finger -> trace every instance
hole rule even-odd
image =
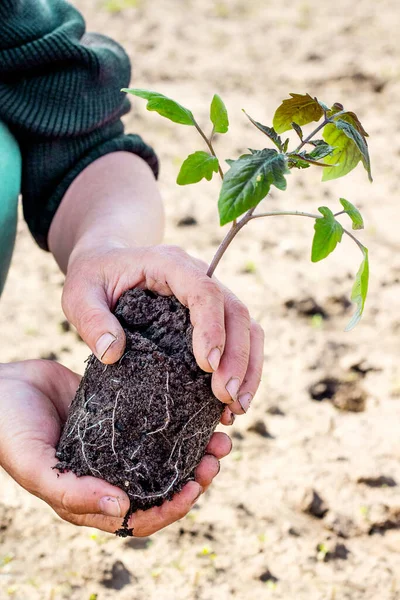
[[[189,481],[179,493],[175,495],[171,501],[166,501],[159,507],[155,507],[146,511],[139,511],[133,514],[129,522],[129,527],[133,527],[134,535],[141,537],[148,536],[182,518],[189,512],[203,491],[200,485],[194,481]]]
[[[146,284],[148,288],[161,293],[173,293],[181,303],[189,308],[191,321],[193,328],[193,351],[197,362],[201,369],[207,372],[215,371],[219,367],[220,358],[224,350],[225,338],[224,311],[224,296],[220,286],[217,282],[206,275],[206,267],[190,257],[180,248],[168,246],[162,246],[149,251],[150,258],[147,262],[145,273]]]
[[[252,321],[250,335],[250,343],[251,345],[248,369],[238,395],[238,400],[229,405],[230,410],[237,414],[243,414],[247,411],[261,381],[264,355],[264,333],[262,329],[256,322]]]
[[[248,310],[234,295],[228,292],[225,298],[225,317],[226,339],[225,348],[219,368],[212,378],[212,388],[215,395],[221,401],[229,404],[236,400],[238,392],[247,370],[249,360],[250,346],[250,318]]]
[[[235,416],[231,411],[228,406],[225,406],[225,407],[221,416],[220,423],[226,426],[228,426],[233,425],[233,424],[235,420]]]
[[[197,500],[203,489],[195,481],[189,481],[179,493],[175,495],[171,501],[165,501],[161,506],[152,508],[145,511],[140,510],[134,513],[129,519],[128,528],[133,530],[134,537],[146,537],[182,518],[189,512]],[[74,524],[82,526],[93,527],[106,532],[114,533],[122,527],[122,519],[118,518],[107,518],[102,515],[91,514],[81,515],[73,515],[61,511],[57,511],[60,517]]]
[[[217,459],[221,459],[228,455],[232,448],[232,442],[229,436],[222,432],[215,432],[212,436],[206,448],[206,453],[214,455]]]
[[[219,472],[220,468],[220,464],[217,458],[210,454],[206,454],[202,459],[199,464],[195,470],[195,481],[204,488],[207,488],[211,483],[214,478]]]
[[[106,295],[102,287],[94,287],[93,282],[89,282],[84,279],[80,280],[75,276],[72,280],[66,280],[62,301],[63,309],[67,318],[76,328],[79,334],[99,360],[106,364],[113,364],[122,357],[125,347],[125,335],[122,327],[114,315],[110,312],[110,308],[107,302]]]
[[[110,484],[103,480],[96,477],[86,476],[78,477],[72,472],[61,473],[52,467],[57,463],[54,454],[54,448],[48,448],[42,454],[41,460],[37,464],[34,477],[34,483],[28,488],[54,508],[68,513],[79,514],[96,513],[114,517],[122,517],[128,511],[130,504],[127,494],[117,487]]]

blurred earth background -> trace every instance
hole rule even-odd
[[[210,99],[217,91],[228,106],[232,132],[215,143],[221,158],[235,158],[249,147],[261,147],[267,139],[251,126],[241,111],[243,107],[257,120],[270,125],[275,107],[291,92],[315,94],[328,105],[338,101],[357,113],[369,134],[374,183],[371,187],[361,165],[344,179],[321,184],[318,168],[290,175],[285,195],[275,189],[263,205],[271,210],[296,209],[314,212],[322,204],[340,211],[339,196],[361,207],[367,227],[358,237],[370,249],[371,269],[370,291],[363,320],[351,334],[342,332],[353,311],[348,298],[362,255],[347,238],[327,261],[309,263],[313,224],[310,219],[280,218],[256,221],[244,230],[220,265],[217,274],[247,304],[266,331],[264,374],[261,389],[247,415],[237,419],[231,431],[234,447],[215,482],[186,518],[148,539],[120,539],[89,529],[80,529],[61,521],[47,506],[18,487],[4,472],[0,472],[0,598],[24,600],[226,600],[230,599],[339,600],[400,600],[400,254],[398,193],[400,146],[400,10],[397,0],[329,2],[253,0],[162,0],[79,0],[74,3],[87,19],[88,29],[112,36],[126,48],[133,61],[133,86],[158,90],[192,109],[200,123],[207,124]],[[42,357],[57,360],[82,374],[88,349],[66,323],[60,307],[63,278],[50,255],[38,250],[20,219],[16,252],[0,309],[1,361]],[[127,130],[139,133],[158,150],[162,166],[160,184],[167,210],[166,242],[180,245],[194,255],[210,261],[224,233],[218,226],[216,203],[219,181],[181,188],[174,184],[181,161],[203,145],[194,129],[178,126],[147,112],[143,101],[134,99],[134,108],[126,120]]]

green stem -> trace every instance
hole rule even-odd
[[[209,140],[195,120],[193,120],[194,124],[194,125],[201,136],[207,145],[212,155],[218,160],[218,158],[214,150],[211,139]],[[224,175],[218,161],[218,171],[220,176],[222,180],[224,179]]]
[[[302,216],[311,218],[315,219],[320,218],[323,216],[315,214],[302,211],[273,211],[271,212],[267,212],[261,213],[254,215],[252,215],[251,219],[262,218],[260,217],[279,216]]]
[[[346,112],[345,110],[344,110],[337,113],[331,117],[325,117],[324,121],[313,131],[305,138],[303,140],[299,146],[292,152],[294,153],[298,153],[301,148],[306,144],[326,125],[331,122],[333,122],[333,118],[337,119],[336,118],[340,116]]]
[[[363,255],[365,256],[365,252],[366,248],[359,241],[354,235],[347,230],[343,228],[344,233],[346,233],[357,245],[360,249]]]
[[[211,263],[207,272],[207,276],[212,277],[216,268],[225,252],[234,238],[241,229],[251,220],[255,207],[254,207],[248,211],[240,221],[234,221],[231,228],[221,243]]]
[[[208,277],[212,277],[217,267],[225,252],[235,237],[244,226],[251,220],[264,217],[283,216],[301,216],[316,219],[324,218],[322,215],[300,211],[275,211],[253,214],[256,207],[251,208],[239,222],[234,221],[231,228],[220,245],[213,259],[207,272]],[[365,249],[355,236],[347,230],[343,228],[343,230],[359,247],[363,254]]]

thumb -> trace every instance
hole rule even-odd
[[[124,331],[118,320],[111,312],[105,296],[104,290],[97,288],[77,286],[66,282],[63,293],[62,306],[67,319],[75,326],[79,334],[99,360],[106,364],[112,364],[119,360],[123,354],[126,342]]]
[[[61,511],[76,515],[91,514],[101,514],[112,517],[124,517],[130,506],[129,498],[125,492],[101,479],[89,476],[78,477],[71,472],[59,473],[56,469],[52,468],[54,464],[54,449],[49,447],[48,457],[43,460],[35,477],[39,496],[51,506],[56,512]]]

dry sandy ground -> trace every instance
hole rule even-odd
[[[323,203],[335,207],[341,195],[361,206],[368,226],[359,236],[370,249],[372,272],[369,297],[364,319],[353,333],[342,333],[351,312],[347,302],[360,256],[346,239],[329,260],[313,266],[309,261],[312,221],[285,219],[257,222],[244,232],[222,264],[218,274],[249,306],[266,331],[264,379],[251,411],[233,426],[234,452],[223,462],[221,472],[212,488],[185,519],[148,540],[123,540],[61,522],[50,509],[17,487],[4,473],[0,473],[0,597],[22,600],[109,600],[278,599],[293,600],[396,600],[400,599],[400,321],[400,262],[398,232],[398,164],[400,153],[400,65],[399,8],[397,0],[316,2],[296,0],[280,2],[189,0],[140,1],[116,15],[99,0],[76,1],[88,19],[89,28],[111,35],[124,44],[133,58],[135,86],[153,88],[182,101],[205,123],[212,93],[220,92],[231,113],[232,134],[216,144],[221,156],[233,158],[245,148],[263,144],[264,138],[247,123],[240,110],[243,106],[258,120],[269,123],[276,105],[290,92],[311,92],[330,104],[337,100],[358,112],[369,134],[375,183],[371,187],[361,166],[348,178],[320,185],[317,170],[290,175],[287,195],[274,191],[267,206],[314,210]],[[2,339],[0,360],[7,361],[55,354],[62,363],[81,372],[88,351],[72,332],[61,331],[60,294],[63,280],[50,256],[36,249],[21,221],[16,253],[0,312]],[[128,120],[129,129],[143,134],[158,150],[162,160],[161,187],[165,198],[168,218],[166,241],[179,244],[193,254],[209,261],[223,234],[218,228],[215,206],[218,182],[182,189],[174,185],[179,162],[202,144],[195,131],[169,123],[145,111],[139,100]],[[313,401],[308,388],[327,377],[342,382],[333,400],[345,402],[366,400],[364,412],[339,411],[331,400]],[[302,497],[311,487],[321,495],[329,509],[323,519],[302,512]],[[327,319],[305,315],[311,304],[297,303],[308,298],[325,309]],[[193,216],[198,224],[178,227],[180,219]],[[389,478],[361,483],[360,478],[380,478]],[[324,387],[330,396],[335,391],[330,384]],[[296,302],[290,310],[284,303]]]

